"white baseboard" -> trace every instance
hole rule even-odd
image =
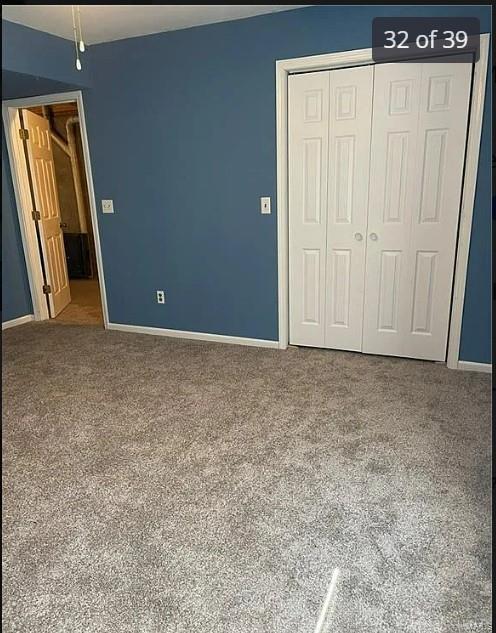
[[[107,329],[120,331],[155,335],[169,337],[212,342],[271,348],[279,349],[279,342],[275,340],[270,340],[240,337],[198,332],[184,331],[144,326],[138,326],[108,322]]]
[[[29,314],[14,319],[3,322],[2,323],[2,330],[8,329],[34,320],[34,316],[33,314]]]
[[[458,366],[456,367],[460,370],[470,371],[474,371],[488,373],[492,373],[492,365],[490,364],[474,362],[466,361],[458,361]]]

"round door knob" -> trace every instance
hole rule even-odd
[[[354,236],[357,241],[362,241],[363,237],[361,233],[357,232]]]
[[[374,241],[377,241],[378,239],[378,235],[375,233],[371,233],[370,235],[370,239]]]

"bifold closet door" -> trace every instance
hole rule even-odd
[[[369,66],[289,76],[288,142],[289,168],[289,270],[290,344],[352,350],[361,350],[365,263],[368,183],[371,124],[373,69]]]
[[[330,108],[329,141],[326,287],[325,308],[325,347],[345,350],[360,351],[362,344],[363,308],[366,255],[367,217],[373,81],[373,66],[330,71]]]
[[[329,72],[316,72],[289,77],[288,141],[289,171],[289,264],[290,344],[324,347],[326,230],[327,222],[327,176],[329,120]]]
[[[472,65],[468,63],[424,63],[378,64],[375,69],[366,274],[362,352],[441,361],[445,360],[465,151]]]

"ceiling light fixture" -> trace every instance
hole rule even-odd
[[[85,47],[82,34],[80,11],[80,5],[71,5],[73,26],[74,40],[76,52],[76,68],[79,72],[82,68],[81,61],[80,62],[79,52],[85,52]],[[77,26],[76,23],[76,12],[77,14]],[[79,29],[79,35],[77,34]]]

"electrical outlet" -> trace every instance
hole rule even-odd
[[[159,304],[164,304],[165,302],[165,291],[161,290],[157,290],[156,292],[157,302]]]

